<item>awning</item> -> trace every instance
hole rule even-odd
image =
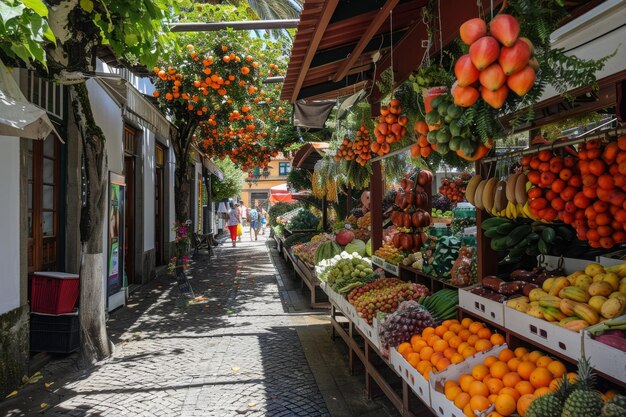
[[[270,203],[275,203],[282,202],[291,203],[295,202],[291,193],[288,191],[286,183],[269,188],[270,193],[269,197]]]
[[[294,126],[320,129],[324,127],[330,113],[337,101],[333,100],[317,101],[308,102],[304,100],[299,100],[294,105]]]
[[[168,146],[172,127],[170,123],[160,111],[140,92],[133,86],[125,80],[117,77],[113,73],[106,78],[100,77],[96,79],[101,86],[118,102],[123,109],[123,114],[126,119],[133,123],[151,130],[155,132],[156,136]]]
[[[295,167],[312,171],[314,168],[316,162],[322,158],[326,154],[326,150],[329,148],[329,144],[325,142],[309,142],[298,149],[292,161],[292,166]]]
[[[44,139],[53,131],[60,140],[60,137],[54,128],[52,123],[48,117],[46,111],[36,106],[28,101],[23,94],[9,71],[0,60],[0,135],[21,137],[31,139]]]
[[[225,178],[221,170],[205,155],[204,154],[203,161],[203,165],[210,173],[214,175],[221,181]]]

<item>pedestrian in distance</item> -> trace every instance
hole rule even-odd
[[[267,212],[261,207],[259,212],[260,220],[261,231],[261,235],[265,235],[265,231],[267,224]]]
[[[238,208],[240,217],[240,223],[242,226],[246,224],[247,219],[248,215],[248,210],[243,201],[239,201]],[[241,241],[241,237],[243,233],[243,230],[241,230],[241,233],[238,233],[238,241]]]
[[[260,226],[259,212],[256,206],[248,210],[248,212],[250,223],[250,237],[251,241],[254,233],[254,240],[258,240],[258,234]]]
[[[238,208],[236,204],[230,203],[230,209],[228,213],[227,226],[229,230],[232,242],[232,246],[236,248],[237,234],[238,227],[241,227],[240,222],[241,224],[241,219],[240,214]]]

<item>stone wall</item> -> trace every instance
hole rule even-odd
[[[8,312],[0,316],[0,398],[4,398],[10,392],[20,385],[22,377],[28,373],[29,350],[29,323],[28,304]]]

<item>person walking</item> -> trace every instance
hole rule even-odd
[[[248,212],[250,223],[250,237],[251,241],[254,233],[254,240],[258,240],[258,233],[260,224],[259,217],[259,211],[258,211],[256,206],[248,210]]]
[[[261,206],[259,213],[260,219],[261,235],[265,235],[265,231],[267,224],[267,213]]]
[[[248,216],[248,210],[243,201],[240,201],[239,204],[239,208],[238,208],[240,216],[240,223],[241,223],[243,227],[246,223]],[[241,235],[239,235],[237,240],[241,241]]]
[[[229,230],[232,242],[232,246],[236,248],[237,234],[237,229],[241,222],[240,214],[238,208],[236,204],[230,203],[230,209],[227,214],[228,218],[227,219],[227,226]]]

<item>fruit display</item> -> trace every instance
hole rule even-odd
[[[439,188],[439,192],[453,202],[460,202],[465,200],[466,187],[471,177],[471,174],[464,172],[458,176],[450,178],[445,178],[443,179]]]
[[[426,380],[430,380],[431,373],[445,370],[451,365],[459,363],[479,352],[489,350],[494,346],[504,344],[505,340],[501,334],[493,333],[482,323],[465,317],[460,323],[457,319],[446,320],[439,326],[426,328],[420,333],[413,335],[408,342],[403,342],[397,347],[398,351]]]
[[[387,313],[393,312],[397,309],[401,302],[409,300],[417,300],[420,296],[429,294],[428,289],[424,286],[419,284],[407,282],[394,278],[382,278],[362,286],[351,291],[348,295],[347,300],[356,308],[358,315],[371,325],[374,317],[380,312]]]
[[[401,264],[405,266],[410,266],[410,267],[418,270],[422,270],[424,261],[423,256],[421,252],[413,252],[403,259],[402,258]]]
[[[580,417],[589,416],[614,417],[626,415],[626,397],[615,393],[608,396],[596,390],[596,379],[587,359],[583,357],[579,360],[577,373],[570,373],[551,388],[551,392],[541,396],[535,395],[528,407],[524,410],[524,414],[520,413],[521,417],[546,417],[550,416],[561,417]]]
[[[514,263],[520,260],[525,255],[534,257],[540,254],[557,256],[564,255],[575,238],[574,232],[570,227],[563,225],[551,225],[536,221],[532,222],[525,220],[512,220],[500,217],[493,217],[482,221],[480,226],[486,237],[490,239],[490,246],[495,251],[507,251],[509,260]]]
[[[593,329],[589,331],[593,339],[604,344],[611,346],[619,350],[626,352],[626,318],[622,317],[617,319],[605,321]]]
[[[283,243],[283,247],[288,249],[297,244],[309,242],[314,235],[315,237],[315,233],[306,232],[304,233],[295,233],[291,235],[284,239]]]
[[[422,306],[415,301],[411,300],[402,302],[399,306],[397,310],[387,315],[380,324],[379,332],[383,349],[397,346],[402,343],[410,340],[412,335],[416,333],[421,333],[426,327],[434,327],[435,323],[429,312]]]
[[[443,211],[441,209],[437,209],[433,207],[431,211],[431,217],[434,219],[448,219],[453,217],[453,213],[451,210]]]
[[[384,155],[390,152],[390,145],[394,143],[399,142],[406,133],[406,126],[408,123],[408,118],[402,114],[402,107],[400,101],[393,98],[387,106],[381,106],[380,111],[380,116],[378,117],[376,126],[374,131],[376,140],[371,143],[371,151],[380,156]]]
[[[475,281],[476,277],[476,259],[475,248],[470,246],[462,246],[459,250],[457,259],[452,266],[450,272],[450,284],[459,287],[464,287],[469,285]]]
[[[458,258],[461,241],[458,236],[443,236],[429,239],[429,245],[425,247],[424,256],[425,254],[425,260],[423,269],[424,273],[443,279],[449,279],[452,267]]]
[[[292,248],[292,252],[299,258],[306,263],[310,265],[314,265],[318,263],[317,254],[316,254],[318,247],[325,243],[330,242],[334,240],[334,236],[330,234],[325,233],[321,233],[316,235],[312,237],[310,241],[294,245]],[[340,251],[328,257],[330,258],[340,252]]]
[[[424,307],[428,311],[435,322],[438,323],[455,318],[458,304],[458,291],[450,289],[442,289],[429,296],[423,296],[418,299],[418,303]]]
[[[314,253],[314,265],[320,264],[322,261],[333,258],[334,256],[338,255],[342,252],[341,245],[337,244],[333,236],[333,238],[325,240],[318,245]]]
[[[489,31],[486,22],[479,18],[470,19],[461,25],[460,34],[462,41],[469,46],[469,53],[460,57],[456,62],[454,70],[457,80],[452,90],[455,104],[465,108],[471,106],[480,98],[494,109],[500,109],[504,104],[511,91],[520,97],[525,95],[533,86],[535,82],[535,71],[538,66],[537,60],[533,57],[534,47],[530,40],[520,36],[520,26],[515,17],[507,14],[497,14],[489,24]]]
[[[338,162],[342,160],[351,161],[355,159],[355,145],[348,136],[345,136],[334,156],[334,160]]]
[[[626,278],[621,278],[615,271],[621,272],[626,269],[621,265],[604,268],[601,264],[589,263],[583,271],[577,271],[567,276],[562,276],[547,278],[540,287],[531,290],[526,297],[507,301],[508,306],[537,318],[547,320],[573,331],[579,331],[602,320],[615,318],[623,314],[626,306]]]
[[[374,280],[377,276],[372,269],[371,262],[367,259],[362,257],[357,254],[350,254],[346,252],[342,253],[320,263],[316,267],[316,273],[319,279],[326,282],[336,292],[343,294]]]
[[[432,110],[426,114],[425,118],[429,131],[427,135],[427,141],[431,144],[438,153],[445,154],[451,151],[457,153],[457,155],[466,160],[476,160],[485,156],[489,149],[488,145],[483,144],[480,138],[474,136],[470,130],[469,126],[461,126],[461,122],[464,111],[456,102],[452,95],[442,95],[434,98],[431,102]]]
[[[465,196],[468,201],[479,209],[483,209],[493,216],[505,217],[509,219],[526,218],[537,220],[539,219],[532,215],[528,202],[528,197],[526,192],[527,184],[527,176],[523,173],[516,173],[511,175],[505,180],[499,180],[495,178],[484,179],[479,175],[475,175],[468,183]]]
[[[443,388],[443,395],[467,416],[484,415],[494,412],[499,416],[506,417],[516,414],[523,417],[533,415],[531,406],[537,398],[544,398],[554,394],[560,381],[564,380],[563,376],[567,374],[567,369],[563,363],[550,357],[538,350],[530,352],[524,347],[519,347],[513,350],[505,348],[497,354],[488,356],[480,363],[472,367],[471,372],[460,375],[457,379],[445,381]],[[561,416],[557,413],[539,414],[543,416]]]
[[[546,150],[532,156],[525,156],[520,163],[528,170],[528,180],[533,186],[528,191],[530,211],[537,218],[548,221],[559,219],[575,228],[579,239],[586,241],[594,248],[609,248],[626,241],[626,211],[623,206],[626,199],[626,167],[621,167],[626,158],[626,135],[614,142],[604,143],[598,140],[580,144],[577,151],[570,148],[567,155],[562,155]]]
[[[300,209],[294,216],[289,219],[286,226],[289,231],[309,230],[313,230],[317,229],[320,220],[312,213],[308,210],[304,209]]]
[[[393,245],[389,243],[385,242],[381,247],[376,250],[374,254],[379,257],[391,264],[395,265],[401,262],[404,257],[401,251]]]

